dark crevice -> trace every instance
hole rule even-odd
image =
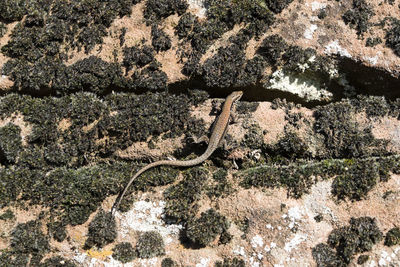
[[[347,81],[356,89],[356,94],[368,95],[377,96],[383,96],[389,100],[395,100],[396,98],[400,98],[400,79],[396,78],[386,71],[381,69],[366,66],[361,63],[348,58],[341,58],[338,65],[340,73],[345,73]],[[396,73],[393,75],[399,75],[400,73]]]
[[[241,100],[252,102],[253,101],[272,101],[277,98],[285,99],[296,104],[300,104],[308,108],[312,108],[317,106],[339,101],[350,95],[346,95],[345,88],[336,81],[331,81],[327,87],[333,96],[331,101],[307,101],[303,98],[289,92],[285,92],[274,89],[267,89],[260,83],[253,85],[242,87],[235,87],[233,86],[224,88],[212,87],[207,86],[202,77],[196,76],[184,81],[169,84],[167,88],[168,92],[174,94],[186,94],[191,90],[202,90],[207,92],[211,98],[224,98],[231,92],[237,90],[244,90],[244,95]],[[361,63],[348,58],[339,58],[338,63],[339,73],[344,74],[349,86],[355,87],[351,95],[362,95],[383,96],[390,101],[400,97],[400,80],[384,70],[366,66]],[[57,94],[50,88],[44,88],[40,90],[27,92],[15,90],[5,91],[0,91],[0,97],[12,92],[29,95],[33,97],[44,97],[49,96],[60,97],[61,95]],[[103,96],[107,95],[113,92],[133,92],[137,94],[142,94],[148,91],[144,88],[131,89],[111,87],[103,90],[103,94],[97,94]],[[92,91],[83,89],[79,91]]]
[[[300,104],[303,106],[310,108],[314,107],[318,105],[323,105],[329,103],[328,101],[308,101],[296,95],[289,92],[285,92],[275,89],[267,89],[260,83],[253,85],[242,87],[233,87],[235,86],[225,88],[209,87],[200,79],[192,79],[188,81],[179,82],[169,85],[168,88],[169,92],[176,94],[183,93],[187,93],[188,90],[195,89],[203,90],[207,91],[211,98],[224,98],[228,95],[233,91],[241,90],[245,92],[241,100],[251,102],[266,101],[270,102],[277,98],[285,99],[296,104]],[[342,88],[336,84],[332,84],[334,99],[341,100],[336,98],[342,97]]]

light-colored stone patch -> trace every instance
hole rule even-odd
[[[335,41],[331,41],[328,45],[325,46],[325,53],[329,55],[336,54],[341,56],[350,58],[352,57],[350,53],[344,48],[339,44],[339,40],[333,40]]]
[[[252,114],[252,118],[256,121],[263,131],[267,132],[264,136],[264,142],[268,144],[274,144],[278,139],[278,137],[284,133],[284,127],[286,123],[285,120],[285,112],[283,109],[279,109],[275,110],[271,108],[271,103],[265,102],[261,102],[258,107],[256,111]]]
[[[308,101],[318,100],[319,101],[327,101],[332,100],[333,94],[327,90],[322,88],[317,80],[312,80],[301,79],[298,77],[289,74],[285,74],[282,70],[278,70],[273,73],[269,82],[268,89],[273,89],[278,90],[284,92],[288,92],[298,96]]]
[[[372,124],[372,133],[375,138],[389,140],[390,144],[388,149],[393,152],[398,153],[400,152],[400,122],[397,118],[391,117],[385,117],[377,121],[373,121]]]
[[[166,225],[161,219],[165,206],[165,201],[160,201],[154,202],[142,200],[135,202],[133,206],[129,211],[125,213],[121,213],[117,212],[116,217],[120,222],[120,232],[122,240],[127,237],[130,231],[141,231],[139,232],[155,231],[159,232],[163,238],[166,245],[169,245],[173,240],[178,238],[179,232],[182,227],[181,225]]]
[[[183,136],[172,139],[168,139],[164,140],[161,138],[159,138],[159,142],[157,142],[157,146],[154,148],[149,148],[148,142],[152,139],[150,137],[147,142],[137,142],[132,145],[124,150],[119,150],[115,152],[115,155],[121,158],[132,159],[137,159],[137,160],[145,158],[148,159],[148,158],[159,159],[166,155],[170,155],[177,149],[182,148],[183,144]]]
[[[196,15],[200,18],[206,18],[206,14],[207,10],[205,7],[204,2],[203,0],[187,0],[187,1],[189,5],[189,11]]]
[[[64,118],[60,120],[58,124],[58,129],[63,132],[67,130],[68,128],[72,126],[72,121],[70,119]]]
[[[156,54],[155,57],[162,65],[161,70],[165,72],[168,77],[168,83],[172,84],[180,81],[186,79],[186,76],[183,75],[181,71],[184,65],[179,61],[179,56],[177,55],[177,51],[179,47],[179,42],[178,38],[175,34],[175,30],[174,28],[178,23],[180,17],[177,14],[167,17],[162,25],[163,29],[167,35],[171,38],[171,49],[165,51],[161,51]]]
[[[4,75],[1,75],[0,78],[0,90],[8,90],[13,86],[14,82],[10,80],[8,76]]]
[[[71,65],[78,61],[89,57],[90,56],[96,56],[107,62],[115,62],[114,52],[117,52],[117,62],[121,63],[123,59],[123,47],[125,46],[129,47],[141,44],[141,40],[145,40],[145,44],[151,46],[151,27],[146,25],[144,22],[143,11],[145,3],[144,1],[132,6],[132,12],[130,16],[125,16],[121,18],[116,18],[112,23],[111,27],[107,29],[108,33],[103,39],[103,43],[95,46],[89,54],[85,54],[84,48],[78,52],[77,49],[69,51],[69,53],[72,57],[64,64]],[[126,28],[125,41],[124,45],[121,48],[119,38],[122,28]]]

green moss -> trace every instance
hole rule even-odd
[[[347,266],[336,254],[334,250],[330,248],[327,244],[319,243],[321,244],[316,245],[312,250],[312,255],[318,267],[343,267]]]
[[[317,109],[314,113],[315,122],[314,125],[314,132],[323,136],[326,150],[320,150],[320,157],[346,158],[361,157],[384,154],[387,141],[375,139],[369,128],[361,129],[358,123],[354,119],[352,115],[355,109],[350,101],[342,101],[344,102],[326,105]]]
[[[368,217],[362,217],[358,218],[351,218],[350,225],[333,230],[329,235],[327,244],[319,243],[312,251],[312,255],[318,266],[347,266],[350,262],[355,254],[370,251],[375,244],[382,240],[382,234],[378,228],[375,219]],[[368,255],[362,255],[358,260],[368,260]]]
[[[124,56],[123,60],[123,64],[128,72],[129,71],[135,66],[141,67],[145,66],[154,60],[154,51],[151,47],[144,45],[144,46],[140,48],[136,46],[130,47],[125,47],[123,51]]]
[[[9,209],[7,209],[4,213],[0,215],[0,220],[11,220],[15,218],[15,216],[13,212]]]
[[[232,258],[224,258],[223,262],[221,261],[217,261],[214,266],[217,267],[244,267],[246,266],[244,260],[236,257]]]
[[[11,204],[12,202],[16,200],[18,195],[22,195],[22,199],[29,199],[31,195],[37,193],[32,191],[32,184],[45,174],[36,171],[23,168],[17,168],[11,167],[9,168],[0,168],[0,207],[4,207]],[[26,178],[29,177],[29,179]]]
[[[375,14],[371,6],[364,0],[353,0],[353,8],[349,10],[343,15],[343,19],[345,23],[350,25],[350,27],[354,28],[357,30],[357,34],[362,37],[363,33],[367,31],[370,25],[369,19]]]
[[[137,96],[133,94],[110,94],[103,100],[91,93],[79,93],[58,98],[50,97],[36,98],[25,95],[10,94],[0,98],[0,116],[3,120],[16,112],[22,115],[24,119],[32,128],[26,144],[16,153],[15,162],[11,162],[6,166],[0,167],[0,207],[10,205],[20,196],[19,200],[28,200],[30,204],[38,204],[50,208],[51,217],[65,225],[70,224],[75,225],[84,223],[106,197],[119,192],[127,182],[135,165],[114,158],[113,153],[118,149],[125,149],[135,142],[147,140],[150,135],[157,136],[165,133],[166,139],[182,135],[189,127],[193,133],[205,132],[204,124],[189,116],[189,107],[193,104],[198,104],[205,99],[204,95],[194,92],[187,96],[183,95],[151,94]],[[177,170],[170,168],[159,168],[150,171],[134,182],[133,190],[148,190],[152,187],[175,182]],[[56,226],[52,234],[55,239],[62,240],[64,236],[62,229]],[[17,129],[17,127],[2,128],[4,134],[10,132],[3,129]],[[15,137],[21,142],[19,135],[15,132]],[[8,148],[12,142],[7,142]]]
[[[0,23],[0,38],[4,36],[4,35],[7,31],[7,27],[6,24],[5,24],[1,22]]]
[[[390,47],[397,56],[400,56],[400,40],[399,35],[400,37],[400,20],[394,19],[392,19],[392,24],[390,29],[389,30],[388,29],[385,37],[386,39],[386,43],[385,43],[387,47]]]
[[[176,267],[178,266],[176,262],[170,258],[164,258],[161,263],[161,267]]]
[[[280,138],[276,144],[274,146],[270,147],[271,153],[271,155],[280,156],[282,156],[291,159],[305,158],[309,156],[307,144],[294,132],[286,132],[284,136]]]
[[[231,86],[236,83],[236,81],[239,76],[241,69],[245,62],[245,55],[243,50],[239,46],[235,45],[231,45],[231,46],[219,48],[218,52],[212,57],[206,60],[203,66],[203,78],[207,86],[212,87],[227,87]]]
[[[319,223],[320,222],[323,220],[323,215],[321,214],[319,214],[315,216],[314,219],[315,221]]]
[[[227,179],[227,171],[223,169],[219,169],[213,173],[213,179],[218,182],[225,182],[227,181],[226,177]]]
[[[227,179],[227,171],[226,171],[222,169],[218,169],[217,171],[213,173],[213,183],[207,186],[207,195],[211,198],[216,198],[223,197],[228,195],[234,191],[232,184]]]
[[[276,65],[281,56],[285,50],[288,46],[281,36],[276,34],[268,36],[263,40],[263,41],[259,48],[258,47],[257,53],[264,57],[269,64],[273,66],[274,65]]]
[[[240,102],[236,104],[236,110],[235,110],[237,114],[245,114],[254,113],[257,109],[259,107],[259,103],[257,102]]]
[[[20,20],[25,13],[29,13],[26,19],[17,24],[12,32],[10,41],[2,47],[2,52],[12,58],[5,64],[4,71],[14,82],[14,88],[32,94],[64,93],[83,89],[102,93],[111,86],[114,90],[121,87],[124,80],[119,73],[119,64],[103,62],[99,60],[94,63],[92,58],[83,60],[73,66],[67,66],[63,63],[67,60],[67,53],[72,49],[80,50],[84,47],[86,53],[90,52],[96,45],[103,42],[103,38],[107,33],[106,28],[110,27],[113,20],[119,16],[129,15],[131,11],[131,6],[139,1],[123,0],[102,1],[96,0],[83,2],[78,0],[66,2],[62,0],[48,0],[44,1],[7,1],[6,5],[2,5],[2,15],[4,20]]]
[[[332,193],[339,199],[344,199],[349,198],[353,200],[363,199],[366,195],[378,182],[387,181],[389,174],[399,172],[398,156],[389,156],[387,157],[376,157],[361,159],[335,159],[319,161],[312,161],[300,160],[281,166],[274,164],[269,164],[247,169],[236,173],[235,176],[241,179],[240,185],[245,188],[249,188],[253,186],[270,188],[283,187],[287,188],[289,195],[297,198],[308,192],[309,188],[320,178],[325,179],[336,176],[332,186]]]
[[[360,200],[366,197],[367,193],[378,183],[379,175],[378,169],[376,164],[372,161],[364,161],[357,164],[350,165],[346,173],[336,176],[332,185],[332,193],[340,199],[348,198],[354,200]]]
[[[267,64],[266,63],[264,59],[260,56],[256,56],[251,59],[247,60],[240,74],[236,83],[237,86],[243,86],[243,87],[252,85],[256,85],[262,76],[262,74]]]
[[[70,79],[75,79],[72,81],[68,81],[68,85],[61,82],[54,85],[55,89],[61,91],[65,89],[69,90],[69,92],[73,91],[89,91],[101,95],[125,86],[126,82],[122,76],[122,71],[120,65],[116,63],[108,63],[99,58],[94,56],[90,56],[73,64],[70,70],[66,70],[66,76]],[[75,74],[72,77],[71,74]]]
[[[37,180],[33,187],[36,191],[37,195],[33,195],[28,192],[27,198],[31,199],[32,203],[41,203],[51,207],[55,214],[59,214],[65,223],[75,225],[84,223],[88,218],[90,214],[96,210],[100,202],[109,194],[118,192],[118,186],[123,183],[124,179],[128,179],[130,173],[129,166],[117,164],[113,166],[99,165],[86,168],[81,168],[77,170],[73,170],[62,168],[57,168],[52,171],[46,176]]]
[[[287,7],[293,0],[265,0],[266,3],[269,9],[273,11],[275,13],[281,13],[283,9]]]
[[[111,112],[117,112],[115,116],[110,116],[99,122],[99,126],[104,128],[104,135],[111,137],[110,143],[124,149],[135,141],[145,141],[150,135],[154,136],[158,136],[162,133],[167,132],[171,132],[167,137],[171,138],[183,134],[189,119],[189,110],[190,100],[185,95],[175,96],[165,93],[157,93],[155,94],[147,94],[137,96],[129,94],[116,94],[107,96],[106,100],[111,108]],[[142,108],[146,105],[146,109]]]
[[[374,38],[368,37],[366,41],[366,46],[369,47],[373,47],[377,45],[382,43],[382,39],[379,37]]]
[[[52,257],[47,259],[39,266],[42,267],[75,267],[77,266],[75,263],[60,256],[54,256]]]
[[[29,254],[31,256],[30,263],[32,266],[38,265],[43,256],[50,250],[50,247],[48,239],[43,233],[41,229],[41,223],[38,221],[30,221],[26,223],[19,224],[14,228],[11,234],[11,252],[17,256],[18,261],[23,260],[23,256],[29,258]]]
[[[361,265],[367,262],[369,258],[369,256],[367,255],[360,255],[357,260],[357,264]]]
[[[152,65],[150,65],[141,71],[139,75],[135,75],[138,73],[135,73],[132,75],[133,87],[139,90],[143,90],[158,91],[162,90],[166,91],[168,78],[166,74],[166,73],[159,69],[160,65],[157,61]]]
[[[244,123],[244,127],[246,130],[244,137],[242,141],[242,145],[251,149],[260,149],[263,147],[264,143],[264,136],[263,132],[261,128],[258,124],[253,124],[249,125]]]
[[[202,246],[206,246],[215,240],[217,236],[227,231],[230,225],[226,218],[218,213],[213,209],[209,209],[208,211],[201,213],[200,218],[196,219],[192,219],[188,221],[185,231],[185,234],[189,241],[197,245]]]
[[[138,253],[138,257],[141,258],[150,258],[158,256],[161,256],[165,254],[164,242],[162,237],[158,232],[154,231],[148,231],[150,232],[145,232],[140,235],[137,242],[136,247]]]
[[[164,193],[166,204],[164,212],[164,220],[169,223],[179,223],[184,222],[195,215],[199,207],[196,204],[197,200],[199,200],[202,193],[208,176],[208,172],[206,169],[199,167],[195,167],[190,169],[183,172],[184,178],[181,182],[168,188]]]
[[[5,163],[14,163],[19,153],[22,149],[21,131],[20,127],[12,123],[8,123],[8,124],[0,128],[0,162],[4,164]]]
[[[1,21],[10,22],[14,21],[21,20],[24,15],[26,14],[27,10],[27,1],[25,0],[4,0],[0,8],[0,19]]]
[[[189,76],[201,76],[208,86],[227,87],[231,85],[243,86],[248,85],[255,84],[261,73],[264,67],[264,61],[260,58],[256,57],[246,62],[242,53],[248,42],[254,36],[257,38],[264,33],[274,20],[273,14],[267,7],[263,1],[256,0],[234,1],[226,0],[222,1],[214,0],[208,0],[204,3],[207,8],[207,19],[200,22],[197,17],[189,13],[185,13],[180,19],[175,29],[178,37],[190,43],[192,49],[182,54],[182,61],[185,62],[182,73]],[[230,38],[231,45],[220,49],[217,54],[210,59],[201,67],[200,60],[201,56],[215,40],[219,38],[227,31],[231,30],[235,25],[240,23],[244,26],[235,37]]]
[[[153,24],[151,31],[152,41],[152,45],[157,52],[161,51],[165,51],[171,48],[171,40],[170,38],[165,32],[158,28],[158,26],[154,25]]]
[[[383,239],[382,233],[377,226],[375,219],[368,217],[361,217],[359,218],[351,218],[350,225],[333,230],[329,236],[327,242],[332,248],[336,249],[336,254],[344,263],[348,264],[356,253],[370,251],[374,245]]]
[[[399,227],[395,227],[391,229],[386,233],[385,240],[384,244],[387,246],[392,246],[400,244],[400,229]]]
[[[137,257],[137,253],[136,252],[133,248],[130,242],[123,242],[115,245],[114,249],[113,247],[113,252],[112,257],[117,260],[123,263],[125,263],[129,262],[133,260]]]
[[[150,0],[145,3],[147,4],[146,5],[144,11],[144,16],[148,23],[149,24],[152,22],[165,18],[176,13],[179,15],[181,15],[185,12],[188,7],[188,3],[186,1],[182,0]]]
[[[66,226],[65,222],[57,221],[55,222],[51,222],[47,224],[48,229],[50,236],[52,236],[56,241],[60,242],[64,241],[67,236]]]
[[[86,250],[94,246],[100,248],[114,241],[117,236],[115,220],[111,213],[107,213],[101,209],[89,225],[88,236],[84,246]]]
[[[191,13],[184,13],[180,18],[177,25],[175,27],[175,32],[178,36],[180,39],[185,38],[192,38],[195,30],[195,27],[198,27],[199,23],[197,16],[196,16]]]
[[[29,261],[29,255],[17,253],[15,253],[11,250],[10,250],[4,249],[6,250],[0,250],[0,266],[14,267],[27,266],[27,265]]]

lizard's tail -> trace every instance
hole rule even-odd
[[[214,149],[209,146],[205,152],[200,156],[197,158],[190,160],[185,161],[169,160],[163,160],[154,162],[147,165],[138,171],[130,180],[119,197],[118,197],[111,210],[113,216],[123,198],[127,191],[130,186],[135,179],[147,170],[157,166],[163,165],[176,166],[185,167],[197,165],[201,163],[207,159],[212,153]]]
[[[170,165],[171,161],[167,160],[161,160],[163,161],[159,161],[151,163],[147,165],[141,169],[130,179],[128,183],[125,187],[123,191],[117,199],[113,206],[111,210],[112,215],[114,215],[116,211],[128,189],[135,179],[143,173],[149,169],[157,166],[164,165]]]

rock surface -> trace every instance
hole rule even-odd
[[[113,0],[109,1],[6,0],[0,8],[0,265],[29,266],[384,266],[400,266],[399,222],[400,218],[400,21],[400,4],[397,0],[379,1],[349,0],[336,1],[282,0]],[[195,158],[206,149],[206,144],[193,142],[192,138],[209,134],[224,97],[237,88],[244,91],[244,97],[235,107],[235,120],[229,125],[225,146],[221,147],[203,164],[188,169],[163,167],[150,170],[135,180],[114,219],[108,211],[132,174],[147,163],[172,156],[182,160]]]

